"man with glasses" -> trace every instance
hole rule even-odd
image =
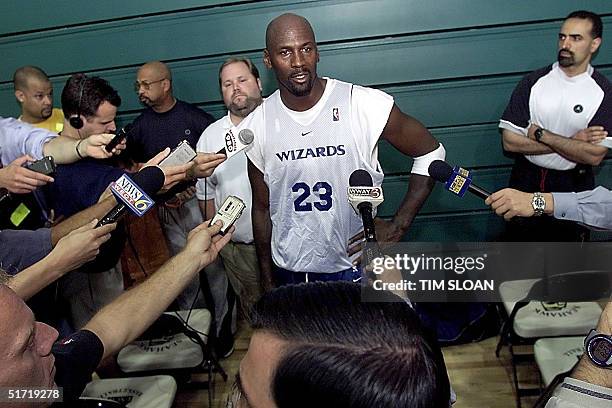
[[[153,61],[145,64],[139,68],[134,85],[135,90],[141,103],[147,107],[143,113],[135,119],[127,137],[126,157],[136,166],[152,158],[160,151],[168,147],[173,149],[185,139],[195,151],[200,134],[215,120],[211,115],[193,105],[178,99],[173,95],[172,74],[168,66],[161,61]],[[171,254],[176,254],[186,245],[188,232],[203,221],[195,193],[195,180],[181,183],[167,193],[165,204],[159,207],[159,217]],[[222,274],[206,274],[214,302],[215,321],[219,329],[226,305],[225,297],[227,286],[227,278]],[[203,306],[202,302],[194,301],[199,293],[199,280],[195,279],[178,298],[177,303],[180,309],[189,309],[194,306]],[[209,155],[212,160],[208,163],[215,166],[223,161],[224,155]],[[212,309],[212,304],[207,306]],[[199,177],[203,176],[195,173]]]

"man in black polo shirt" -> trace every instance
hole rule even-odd
[[[96,314],[83,329],[56,343],[58,334],[56,330],[42,323],[36,322],[31,311],[16,294],[0,282],[0,368],[0,389],[32,387],[41,388],[63,387],[64,402],[72,401],[79,396],[101,359],[114,354],[142,333],[157,318],[196,275],[198,271],[216,258],[219,250],[231,239],[231,232],[222,237],[218,235],[220,224],[209,227],[204,223],[194,229],[189,235],[188,242],[181,252],[168,261],[154,274],[142,284],[123,294]]]

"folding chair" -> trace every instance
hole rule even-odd
[[[580,271],[554,275],[539,279],[531,279],[505,282],[500,285],[499,293],[508,317],[502,327],[499,342],[496,349],[497,358],[503,345],[507,345],[511,356],[513,382],[516,392],[517,407],[521,408],[521,397],[529,395],[539,395],[540,388],[520,388],[517,373],[517,364],[533,360],[533,354],[515,354],[514,346],[520,344],[532,344],[538,338],[566,336],[583,336],[596,325],[602,310],[596,301],[610,296],[611,288],[611,271],[595,271]]]
[[[568,371],[573,367],[584,352],[584,336],[575,336],[571,337],[543,338],[536,341],[534,345],[534,358],[540,372],[542,382],[544,387],[548,387],[557,375]]]
[[[165,375],[157,376],[118,378],[94,380],[88,384],[82,394],[81,399],[94,399],[111,400],[119,403],[126,408],[170,408],[173,403],[177,388],[177,384],[173,377]]]
[[[136,340],[122,349],[117,356],[117,362],[122,371],[131,375],[142,375],[165,374],[174,376],[175,378],[189,380],[192,373],[203,372],[207,374],[206,384],[209,398],[209,406],[212,406],[215,373],[219,372],[225,382],[227,379],[227,375],[210,349],[208,337],[211,325],[211,313],[206,309],[194,309],[190,311],[165,312],[163,316],[178,316],[182,322],[177,324],[168,332],[164,332],[163,327],[155,332],[146,339]],[[183,323],[188,321],[187,326]]]

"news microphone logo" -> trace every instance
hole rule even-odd
[[[253,142],[254,138],[254,133],[249,129],[241,129],[236,137],[233,132],[230,128],[225,135],[224,141],[226,146],[216,153],[225,153],[228,158],[247,147]]]
[[[225,138],[225,147],[227,152],[229,153],[233,152],[236,148],[236,139],[232,131],[230,130],[226,133]]]
[[[348,190],[349,201],[358,201],[367,200],[376,206],[384,201],[383,193],[381,187],[367,187],[361,186],[359,187],[349,187]]]
[[[469,187],[472,182],[472,178],[469,171],[458,166],[455,166],[452,171],[451,175],[445,184],[446,189],[461,197],[464,196]]]
[[[117,198],[127,205],[130,210],[138,216],[144,215],[154,204],[153,200],[131,180],[128,176],[124,174],[116,181],[111,186],[111,190]]]

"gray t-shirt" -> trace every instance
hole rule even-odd
[[[0,267],[6,271],[9,275],[13,275],[39,261],[47,255],[52,250],[51,239],[51,230],[47,228],[43,228],[32,231],[30,230],[0,230]]]

